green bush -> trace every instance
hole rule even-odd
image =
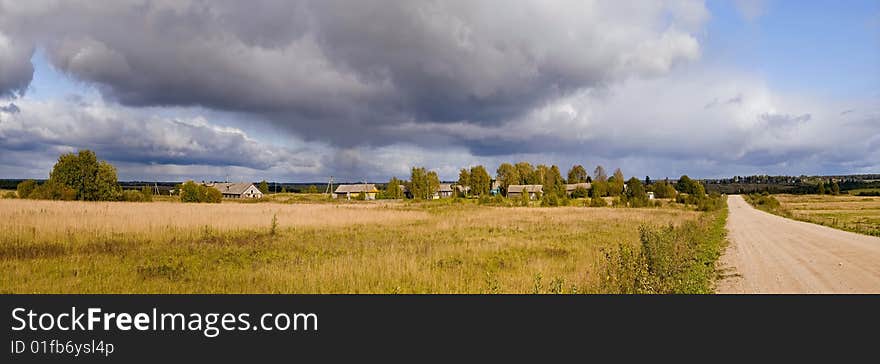
[[[145,196],[141,192],[133,190],[124,190],[122,193],[122,199],[123,201],[132,202],[145,202],[146,200]]]
[[[52,182],[51,180],[37,186],[29,195],[28,198],[33,199],[60,200],[77,200],[77,191],[60,183]]]
[[[607,206],[607,202],[603,198],[593,196],[590,200],[590,206],[593,207],[605,207]]]
[[[187,181],[180,186],[180,198],[181,202],[190,203],[220,203],[222,199],[222,193],[215,188],[196,183],[192,181]]]
[[[589,191],[585,188],[581,187],[577,187],[572,192],[571,197],[574,198],[584,198],[589,197]]]
[[[4,199],[14,199],[18,197],[14,191],[7,191],[3,196]]]
[[[640,244],[634,247],[629,244],[619,244],[616,250],[604,251],[605,256],[600,285],[603,292],[632,294],[637,293],[676,293],[699,294],[712,292],[715,274],[715,263],[720,256],[724,246],[726,231],[724,227],[727,215],[727,209],[721,209],[703,216],[699,221],[685,223],[680,227],[670,226],[664,228],[640,227]]]
[[[542,199],[541,206],[549,207],[553,207],[561,205],[560,204],[559,199],[556,195],[555,193],[548,193],[544,195]]]
[[[25,180],[17,185],[17,189],[18,197],[24,199],[29,197],[29,196],[37,186],[36,181],[32,180]]]

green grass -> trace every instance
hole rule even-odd
[[[716,268],[716,263],[727,244],[725,225],[728,213],[726,204],[722,204],[694,221],[689,221],[679,226],[655,227],[646,225],[640,227],[640,237],[638,245],[619,244],[615,250],[607,251],[602,271],[601,291],[615,293],[709,294],[714,292],[714,283],[719,274]]]

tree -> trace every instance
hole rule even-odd
[[[618,196],[623,193],[625,181],[624,176],[621,170],[617,168],[614,173],[612,177],[608,180],[609,184],[609,194],[612,196]]]
[[[471,168],[469,175],[470,177],[470,181],[471,193],[482,196],[488,194],[491,187],[491,178],[488,173],[486,169],[482,165],[478,165]]]
[[[835,195],[839,195],[840,193],[840,188],[837,182],[833,182],[831,188],[832,194]]]
[[[644,184],[646,187],[652,184],[652,182],[649,176],[646,176],[645,178],[645,182]]]
[[[317,186],[313,185],[311,185],[306,189],[307,193],[313,194],[318,193],[318,189]]]
[[[266,180],[263,180],[259,183],[258,188],[263,194],[267,194],[269,193],[269,189],[268,184]]]
[[[591,188],[591,197],[596,198],[600,198],[608,195],[608,181],[593,181]]]
[[[24,199],[28,198],[37,186],[36,181],[32,180],[25,180],[17,185],[17,191],[18,197]]]
[[[395,177],[393,176],[386,187],[386,194],[387,198],[397,199],[401,199],[403,196],[403,192],[400,185],[400,181]]]
[[[607,175],[604,168],[600,165],[599,165],[595,168],[594,172],[594,176],[593,180],[595,181],[602,182],[607,181]]]
[[[49,179],[46,183],[49,189],[57,189],[60,185],[75,191],[76,199],[92,201],[99,200],[118,200],[121,195],[121,189],[118,184],[115,168],[105,161],[99,161],[94,152],[87,150],[80,150],[77,154],[69,153],[61,155],[50,174]]]
[[[533,184],[538,185],[536,184],[544,185],[546,176],[550,173],[550,167],[542,164],[537,166],[536,166],[527,184]],[[549,192],[546,189],[545,192]]]
[[[656,198],[671,198],[675,197],[676,192],[674,187],[666,181],[655,182],[655,183],[651,185],[651,189],[654,193]]]
[[[506,195],[509,186],[513,184],[520,184],[520,177],[518,169],[513,165],[509,163],[502,163],[498,168],[496,172],[496,177],[500,184],[503,193]]]
[[[527,162],[520,162],[515,164],[516,171],[519,177],[519,181],[514,184],[530,184],[531,180],[534,176],[535,171],[533,166]]]
[[[632,207],[644,207],[648,205],[648,197],[644,186],[640,180],[632,176],[627,182],[628,187],[626,193],[625,192],[626,199]]]
[[[461,168],[459,176],[458,185],[464,187],[469,187],[471,184],[471,175],[467,168]]]
[[[823,180],[818,183],[817,192],[820,195],[824,195],[825,193],[825,188]]]
[[[559,169],[556,165],[552,165],[550,168],[545,171],[543,182],[543,189],[546,194],[551,194],[558,197],[565,193],[565,184]]]
[[[433,195],[439,188],[439,178],[436,172],[432,171],[428,171],[423,167],[413,167],[412,169],[409,189],[413,197],[414,198],[431,199]]]
[[[439,190],[440,180],[438,175],[436,171],[430,171],[427,173],[428,189],[428,199],[432,198],[433,194]]]
[[[567,178],[567,183],[571,184],[588,182],[588,178],[589,176],[585,168],[581,165],[575,165],[568,171]]]
[[[686,175],[682,175],[677,182],[675,187],[678,192],[686,193],[690,193],[689,191],[691,187],[691,179]]]

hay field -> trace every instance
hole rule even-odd
[[[185,204],[173,202],[123,203],[44,201],[0,199],[0,291],[7,293],[498,293],[595,292],[597,264],[602,258],[601,249],[623,242],[638,243],[638,226],[678,224],[699,217],[700,213],[679,208],[631,209],[574,207],[541,208],[480,206],[474,203],[411,203],[387,202],[304,204],[261,203]],[[278,218],[273,234],[272,217]]]
[[[873,197],[842,195],[835,196],[829,195],[774,195],[780,203],[782,208],[792,217],[796,219],[869,235],[880,236],[880,197]]]

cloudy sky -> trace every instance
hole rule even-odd
[[[523,1],[248,1],[147,0],[93,1],[0,0],[0,178],[45,178],[58,154],[88,147],[117,166],[121,180],[229,179],[234,180],[324,181],[333,174],[337,181],[385,181],[392,176],[406,177],[413,164],[437,170],[444,179],[455,179],[459,168],[482,163],[492,170],[504,161],[558,164],[564,172],[572,165],[620,167],[626,175],[721,177],[736,175],[880,173],[880,1],[686,1]]]

